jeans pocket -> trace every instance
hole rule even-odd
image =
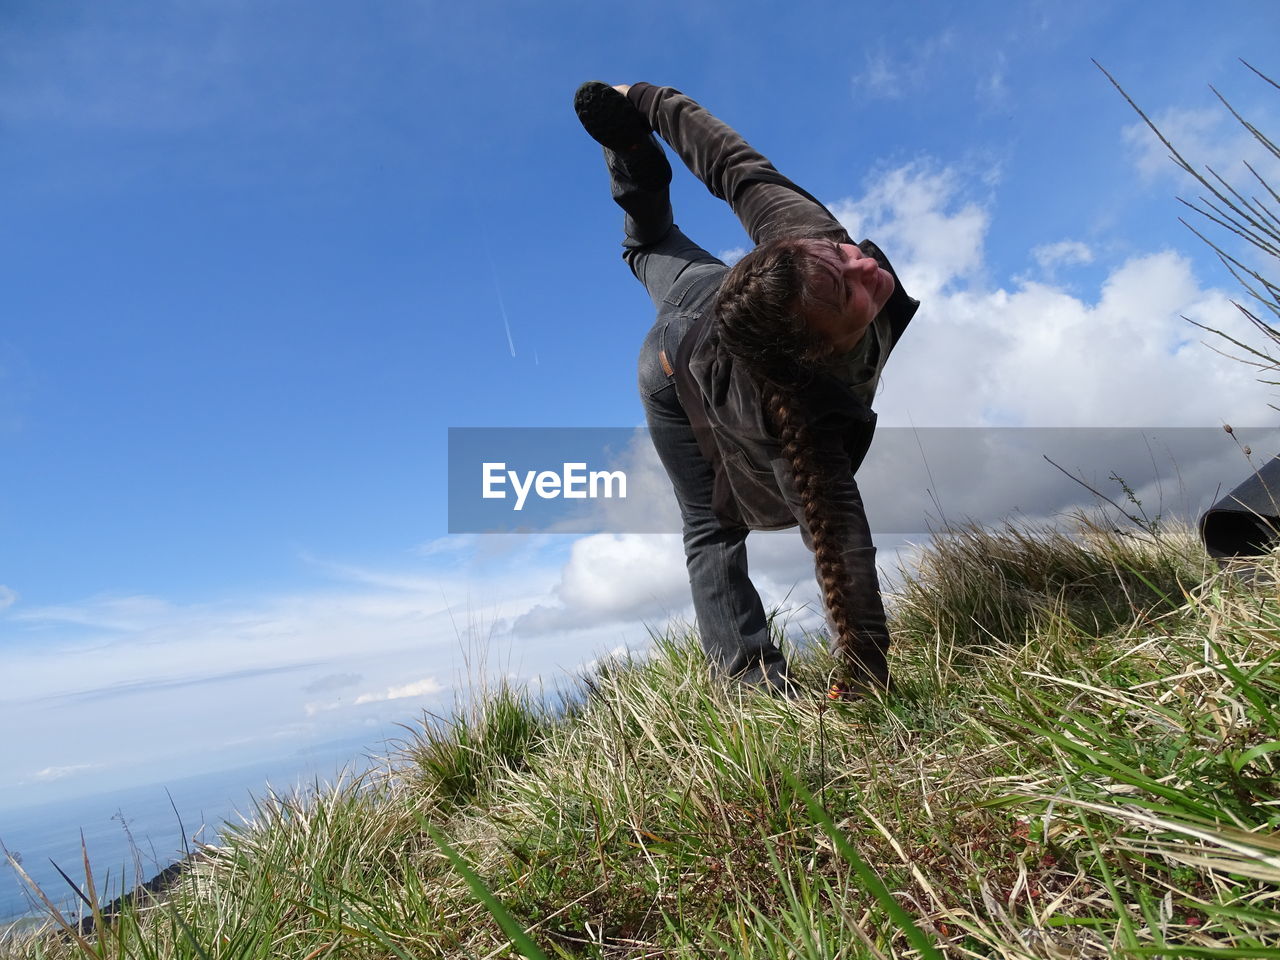
[[[673,353],[667,346],[669,321],[660,318],[650,330],[642,345],[638,363],[639,386],[642,397],[652,397],[674,383],[674,370],[671,363]]]
[[[674,382],[674,368],[673,364],[675,349],[677,338],[673,336],[672,322],[668,321],[662,325],[661,331],[658,340],[658,349],[657,356],[660,368],[668,383]]]

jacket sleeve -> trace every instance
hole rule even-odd
[[[787,236],[804,236],[852,243],[845,229],[818,200],[777,171],[765,157],[752,148],[738,133],[675,88],[638,83],[631,86],[628,95],[653,128],[715,196],[728,202],[755,244]]]

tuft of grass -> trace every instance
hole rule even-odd
[[[398,774],[414,791],[430,797],[443,809],[464,806],[481,798],[500,773],[520,770],[540,745],[542,730],[548,722],[547,710],[535,702],[529,694],[508,684],[503,684],[472,702],[469,708],[448,719],[427,715],[417,727],[406,726],[407,736],[400,743],[397,759],[400,763]]]
[[[907,574],[896,616],[899,627],[919,637],[935,636],[948,644],[960,660],[973,653],[984,655],[1020,646],[1043,632],[1068,631],[1088,637],[1106,633],[1134,620],[1171,612],[1183,605],[1187,589],[1203,581],[1209,570],[1202,546],[1188,529],[1175,527],[1164,533],[1119,530],[1102,518],[1079,514],[1068,529],[1046,526],[1021,526],[1008,522],[992,529],[973,524],[951,527],[936,535],[917,572]]]
[[[1240,161],[1248,176],[1236,172],[1234,184],[1207,164],[1202,169],[1185,157],[1106,69],[1095,60],[1096,65],[1167,150],[1172,161],[1195,181],[1199,196],[1192,200],[1178,199],[1194,216],[1193,222],[1180,217],[1180,221],[1211,249],[1247,296],[1232,303],[1262,338],[1256,347],[1225,332],[1187,318],[1183,319],[1243,352],[1233,358],[1256,370],[1258,382],[1280,387],[1275,377],[1280,368],[1280,277],[1274,272],[1280,265],[1280,191],[1247,161]],[[1235,109],[1226,97],[1210,85],[1220,104],[1266,154],[1280,161],[1280,145]],[[1245,61],[1239,61],[1259,81],[1271,88],[1268,93],[1280,92],[1280,84]]]
[[[429,957],[672,958],[924,958],[1280,957],[1280,613],[1275,609],[1280,555],[1247,577],[1213,569],[1185,529],[1138,538],[1096,524],[1065,533],[1010,528],[953,530],[932,545],[895,609],[894,693],[855,703],[830,703],[821,696],[829,663],[813,649],[799,656],[797,674],[813,698],[786,702],[711,678],[693,634],[675,629],[657,636],[648,659],[609,661],[554,710],[509,685],[490,690],[453,718],[410,724],[385,769],[327,790],[264,797],[244,822],[228,827],[161,902],[131,908],[79,941],[56,924],[0,948],[11,958],[425,958]]]

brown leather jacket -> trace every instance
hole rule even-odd
[[[677,393],[693,427],[701,451],[714,468],[713,508],[724,523],[756,529],[780,529],[800,524],[808,543],[790,462],[781,455],[781,446],[755,383],[721,346],[711,307],[720,277],[715,277],[705,290],[691,291],[688,302],[702,311],[677,348],[673,364]],[[728,202],[756,244],[787,236],[828,239],[843,243],[853,242],[843,227],[820,202],[781,174],[737,133],[677,89],[637,83],[627,93],[657,132],[714,195]],[[861,513],[861,500],[853,477],[872,440],[876,418],[868,403],[836,375],[820,372],[805,390],[805,409],[811,412],[811,427],[839,432],[849,463],[847,475],[842,470],[836,500],[851,504]],[[918,308],[919,302],[907,295],[889,261],[875,244],[865,239],[858,246],[895,277],[895,291],[867,331],[868,362],[878,371]],[[865,516],[859,516],[852,527],[866,530]]]

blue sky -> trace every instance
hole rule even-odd
[[[1175,194],[1189,190],[1091,61],[1100,60],[1195,158],[1229,166],[1249,150],[1215,105],[1209,82],[1274,132],[1277,100],[1235,60],[1241,56],[1275,76],[1280,9],[1270,2],[1115,4],[1101,2],[854,5],[678,2],[636,3],[32,2],[0,7],[0,257],[0,676],[0,806],[383,735],[391,723],[443,705],[489,644],[487,671],[553,678],[617,646],[644,647],[646,626],[689,613],[682,558],[673,538],[451,537],[446,534],[446,429],[459,426],[630,426],[641,422],[634,356],[651,320],[646,299],[618,258],[619,223],[595,145],[580,132],[569,101],[582,79],[668,83],[701,100],[889,255],[923,306],[876,402],[884,425],[1204,426],[1268,420],[1267,396],[1240,367],[1212,354],[1180,315],[1231,326],[1230,279],[1178,222]],[[679,224],[710,250],[732,252],[746,240],[728,211],[685,174],[674,189]],[[812,578],[799,537],[765,538],[754,566],[767,599],[806,598]],[[126,746],[99,735],[145,729]]]

